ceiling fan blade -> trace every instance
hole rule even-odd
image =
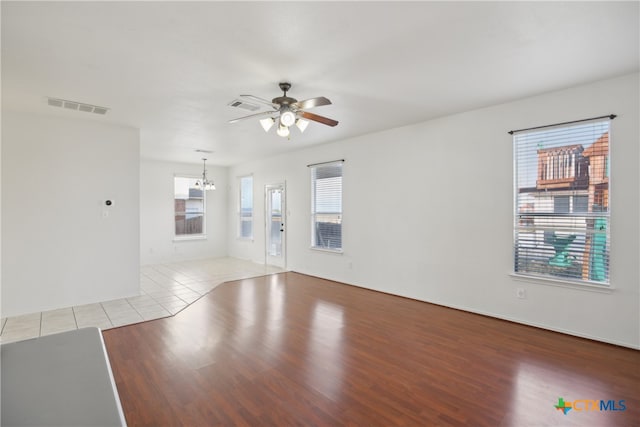
[[[276,104],[275,104],[268,100],[252,95],[240,95],[240,97],[246,98],[269,106],[277,110],[280,107]]]
[[[263,116],[272,115],[276,112],[272,111],[265,111],[263,112],[262,112],[246,116],[230,120],[229,119],[229,123],[234,123],[248,119],[255,118]]]
[[[315,97],[317,98],[312,98],[294,103],[293,102],[292,107],[299,109],[306,109],[326,105],[330,105],[331,101],[325,97]]]
[[[298,112],[299,116],[303,117],[303,118],[321,123],[332,127],[336,126],[339,122],[335,120],[325,117],[304,111],[300,111],[302,112]]]

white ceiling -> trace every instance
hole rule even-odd
[[[2,108],[126,125],[140,129],[142,158],[199,163],[201,156],[195,149],[213,150],[210,163],[226,166],[316,144],[392,128],[639,70],[639,2],[585,2],[232,2],[2,2]],[[250,113],[226,105],[244,93],[269,99],[282,95],[276,83],[289,80],[293,85],[289,95],[299,100],[324,95],[334,104],[310,110],[341,122],[334,128],[312,122],[303,135],[294,128],[290,141],[263,131],[256,119],[228,125],[227,121]],[[111,108],[106,116],[54,108],[46,104],[47,95]]]

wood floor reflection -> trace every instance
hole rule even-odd
[[[631,426],[640,420],[640,352],[411,300],[294,273],[283,273],[223,284],[175,317],[109,330],[103,333],[127,421],[130,426],[257,426],[261,425],[376,426],[535,426],[546,425],[593,426]],[[561,396],[565,400],[624,400],[625,411],[569,411],[566,415],[554,407]]]

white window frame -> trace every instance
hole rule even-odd
[[[238,192],[237,215],[238,220],[237,227],[237,238],[240,240],[247,240],[254,241],[254,227],[255,223],[254,218],[254,188],[255,190],[253,174],[238,176]],[[242,208],[243,194],[243,188],[242,184],[244,179],[251,179],[251,214],[249,217],[243,216]],[[248,237],[243,235],[243,223],[248,222],[251,224],[251,233]]]
[[[603,117],[520,131],[512,131],[514,147],[514,218],[513,233],[514,239],[513,274],[517,279],[579,288],[610,290],[611,207],[610,198],[611,191],[610,164],[612,137],[611,115]],[[566,198],[568,212],[558,210],[557,197]],[[584,196],[588,196],[587,211],[582,208]],[[580,170],[587,171],[586,176],[579,175]],[[535,182],[531,179],[535,173]]]
[[[311,192],[311,249],[342,254],[344,249],[343,214],[343,203],[344,167],[343,169],[344,160],[339,160],[328,162],[308,165],[310,170]],[[316,189],[317,185],[315,177],[316,171],[322,168],[331,168],[339,166],[340,170],[339,206],[336,210],[323,212],[318,210],[316,204]],[[327,244],[320,244],[317,240],[317,221],[318,215],[324,215],[330,217],[334,217],[338,222],[340,230],[339,247],[332,244],[329,238]]]
[[[202,189],[202,232],[195,234],[176,234],[176,217],[179,213],[176,209],[175,205],[176,195],[175,189],[176,179],[180,178],[192,180],[196,181],[201,179],[200,177],[186,174],[174,174],[173,185],[174,183],[173,190],[174,216],[173,227],[174,241],[202,240],[207,238],[206,229],[207,222],[206,207],[207,203],[206,190]],[[182,213],[186,214],[186,210]]]

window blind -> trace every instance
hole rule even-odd
[[[610,148],[610,119],[599,119],[514,132],[514,203],[515,207],[514,238],[514,270],[517,274],[546,277],[602,285],[609,285],[610,245],[610,208],[609,204]]]
[[[309,166],[311,170],[312,198],[312,248],[340,251],[342,250],[342,179],[343,161],[332,162]]]

